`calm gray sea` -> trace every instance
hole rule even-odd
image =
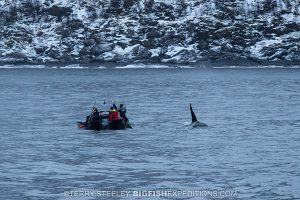
[[[256,68],[247,69],[185,68],[139,68],[129,67],[121,69],[113,68],[52,68],[30,69],[3,67],[0,72],[0,197],[5,200],[78,199],[135,199],[139,190],[139,199],[284,199],[300,199],[300,69]],[[118,103],[125,103],[130,121],[134,124],[134,128],[128,130],[99,132],[77,129],[75,122],[84,120],[96,100],[100,109],[104,109],[103,100],[110,102],[111,97]],[[187,126],[191,120],[189,108],[191,102],[200,122],[208,123],[209,127],[194,129]],[[197,192],[180,195],[173,193],[163,197],[158,197],[158,193],[164,191]],[[121,191],[130,191],[129,196],[121,196]],[[81,197],[84,190],[90,197]],[[236,191],[237,196],[229,196],[230,192]],[[109,191],[116,192],[119,196],[113,196]],[[212,192],[217,195],[211,197]]]

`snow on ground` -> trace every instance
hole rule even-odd
[[[239,50],[241,55],[234,55],[238,57],[246,57],[250,54],[257,58],[264,58],[264,52],[267,47],[272,54],[268,58],[280,59],[283,51],[274,49],[275,45],[283,42],[288,43],[291,39],[291,46],[286,52],[297,51],[298,47],[294,40],[300,38],[300,32],[294,30],[295,28],[286,28],[286,24],[300,23],[300,13],[299,1],[290,2],[276,0],[274,11],[265,10],[265,0],[253,0],[226,2],[221,5],[212,0],[205,1],[191,0],[184,1],[184,7],[179,0],[154,0],[154,5],[150,8],[145,6],[146,0],[139,1],[119,16],[112,13],[106,13],[106,9],[111,8],[111,0],[97,2],[90,0],[35,0],[41,3],[43,8],[47,9],[55,5],[61,7],[70,7],[74,12],[68,17],[59,18],[54,16],[41,15],[39,20],[25,12],[18,13],[17,21],[4,26],[4,31],[0,33],[0,56],[5,56],[9,54],[23,54],[27,60],[35,57],[39,60],[50,61],[59,61],[63,55],[73,61],[89,58],[97,59],[91,51],[93,47],[99,44],[114,44],[114,50],[100,54],[99,59],[107,59],[111,61],[116,58],[135,61],[135,57],[144,57],[140,54],[146,53],[150,61],[156,55],[162,62],[198,61],[204,53],[222,53],[223,44],[227,49]],[[242,23],[244,19],[250,36],[238,45],[234,45],[234,38],[220,34],[222,38],[215,39],[213,35],[217,29],[222,33],[238,23]],[[18,9],[23,8],[25,0],[17,0],[15,1],[0,1],[0,11],[9,17],[11,5],[15,5]],[[267,37],[263,30],[256,29],[266,24],[289,33],[277,38],[276,33],[270,34],[269,38],[261,39]],[[219,8],[225,5],[227,9],[234,9],[234,19],[225,15],[221,20],[217,16],[224,11]],[[204,38],[208,44],[205,48],[199,47],[200,34],[206,31],[209,36]],[[64,32],[69,26],[69,22],[79,22],[71,33]],[[153,30],[158,32],[157,36],[149,38],[148,33]],[[252,45],[250,37],[255,37],[256,44]],[[95,40],[87,46],[85,41],[90,39]],[[22,31],[26,32],[26,38],[19,36]],[[158,25],[146,24],[154,20]],[[96,13],[98,16],[94,19],[90,18]],[[172,58],[163,59],[164,54]],[[81,55],[81,51],[86,53],[91,55]],[[284,19],[278,20],[278,15]],[[1,58],[2,61],[11,58]],[[92,7],[94,11],[88,12]],[[160,39],[170,40],[165,42]],[[258,10],[262,12],[254,14]],[[180,39],[173,37],[178,35]],[[147,47],[147,41],[151,46]],[[282,23],[277,25],[273,22]]]
[[[278,39],[265,40],[261,40],[263,41],[258,42],[254,45],[249,48],[250,51],[252,55],[259,58],[263,58],[264,53],[263,55],[262,49],[265,47],[268,47],[273,46],[273,45],[282,43],[282,39],[280,38],[276,38]]]
[[[117,46],[115,47],[114,52],[120,55],[128,55],[129,57],[130,58],[131,58],[133,49],[139,47],[139,44],[137,44],[135,45],[126,47],[125,49],[120,48],[122,47]]]
[[[81,66],[78,64],[71,64],[73,65],[69,65],[60,67],[60,69],[88,69],[88,67]]]
[[[114,68],[121,69],[147,69],[145,68],[150,69],[148,68],[155,69],[160,69],[169,68],[173,68],[175,67],[164,65],[158,65],[150,64],[152,65],[138,64],[131,64],[123,66],[118,66]]]
[[[152,53],[151,57],[158,56],[159,56],[159,55],[161,52],[162,51],[160,47],[156,49],[152,49],[148,50]]]
[[[176,56],[178,54],[184,50],[186,50],[190,51],[194,49],[193,46],[194,45],[191,45],[186,47],[178,46],[170,46],[169,45],[168,50],[166,54],[167,55],[168,55],[172,57]]]

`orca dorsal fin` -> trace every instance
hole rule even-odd
[[[196,122],[197,121],[198,121],[196,116],[192,108],[191,104],[190,103],[190,108],[192,119],[192,123]]]

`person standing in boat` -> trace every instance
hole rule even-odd
[[[111,107],[111,109],[109,113],[109,122],[112,122],[114,120],[118,120],[119,118],[117,110],[113,107]]]
[[[100,128],[100,118],[99,114],[98,109],[94,107],[92,113],[89,117],[87,121],[89,123],[87,123],[89,128],[101,129]]]
[[[118,111],[120,113],[120,117],[125,120],[124,121],[126,124],[128,121],[128,119],[126,115],[126,106],[125,108],[124,104],[120,104]]]
[[[116,103],[113,103],[113,108],[117,110],[120,115],[121,118],[125,120],[124,121],[126,124],[128,121],[128,119],[126,115],[126,106],[125,108],[124,104],[120,104],[119,108],[116,108],[118,107],[114,104]]]

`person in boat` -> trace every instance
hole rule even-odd
[[[125,108],[124,104],[120,104],[118,111],[120,113],[120,117],[125,120],[124,121],[126,124],[128,121],[128,119],[126,115],[126,106]]]
[[[99,112],[97,108],[94,108],[91,115],[90,116],[88,120],[88,127],[91,128],[96,128],[96,129],[100,128],[100,119]]]
[[[98,117],[99,116],[99,112],[97,108],[94,108],[93,115],[94,117]]]
[[[113,107],[111,107],[111,110],[109,112],[109,122],[112,122],[114,120],[118,120],[119,118],[117,110]]]
[[[86,123],[94,122],[98,120],[99,118],[99,112],[97,108],[93,108],[92,112],[87,118]]]
[[[119,108],[116,108],[118,107],[114,104],[116,103],[113,103],[113,108],[117,110],[120,115],[121,118],[124,119],[125,124],[126,123],[129,121],[126,115],[126,106],[125,108],[124,104],[120,104]]]

